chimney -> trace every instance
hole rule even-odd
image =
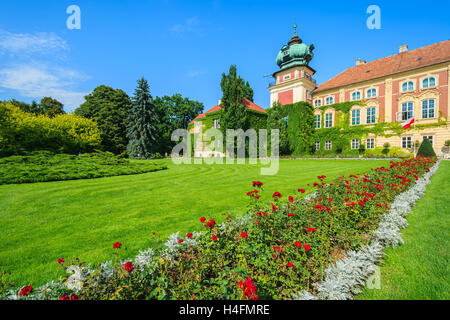
[[[366,61],[365,60],[361,60],[359,57],[356,61],[356,66],[358,66],[366,63]]]
[[[399,53],[403,53],[408,51],[408,45],[403,45],[399,46]]]

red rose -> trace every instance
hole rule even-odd
[[[116,248],[121,248],[122,244],[121,242],[116,242],[115,244],[114,242],[113,248],[118,249]]]
[[[32,292],[33,291],[33,287],[29,285],[24,287],[23,287],[20,293],[19,292],[19,296],[25,296]]]
[[[128,262],[124,264],[125,270],[129,272],[130,273],[132,272],[134,268],[132,264],[132,262]]]
[[[301,243],[297,241],[297,242],[294,243],[294,245],[298,248],[302,247],[301,246]]]
[[[277,197],[280,198],[283,196],[277,191],[273,193],[275,194],[272,195],[273,198]]]
[[[278,208],[272,204],[272,207],[273,211],[277,211]]]
[[[364,202],[362,201],[357,202],[360,204],[358,205],[364,206]]]
[[[215,221],[216,220],[212,219],[208,222],[207,221],[206,227],[208,227],[213,228],[215,225]]]
[[[215,234],[214,236],[213,234],[212,239],[214,241],[218,240],[218,238]]]
[[[201,217],[200,220],[201,223],[204,223],[206,219],[205,217]]]
[[[63,295],[57,300],[70,300],[69,296],[67,295]]]
[[[193,234],[191,233],[187,233],[186,236],[186,238],[191,239]]]
[[[295,215],[293,213],[289,213],[289,214],[287,215],[291,217]]]
[[[305,193],[305,189],[298,189],[299,192],[304,193]]]
[[[293,202],[294,200],[295,199],[291,196],[288,197],[289,202]]]
[[[306,244],[303,245],[303,246],[305,250],[305,251],[309,252],[310,250],[310,246]]]
[[[58,265],[59,264],[63,264],[64,262],[64,258],[61,258],[57,260]]]
[[[71,300],[78,300],[79,296],[78,298],[78,295],[75,294],[71,296]]]
[[[179,244],[183,242],[184,240],[183,239],[179,239],[178,242]]]
[[[288,262],[286,266],[289,268],[295,269],[295,267],[293,263],[289,262],[289,264]]]
[[[248,239],[248,234],[246,232],[242,232],[241,235],[241,237],[246,239],[247,237]]]

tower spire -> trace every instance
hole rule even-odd
[[[294,23],[293,27],[294,31],[294,35],[296,35],[297,24]]]

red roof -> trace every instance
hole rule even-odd
[[[435,64],[443,62],[450,61],[450,40],[446,40],[438,43],[386,57],[381,59],[368,62],[364,64],[352,67],[348,69],[331,79],[320,85],[314,92],[322,91],[350,84],[356,83],[389,75]]]
[[[243,104],[245,108],[265,113],[267,112],[265,110],[246,98],[244,96],[243,100]],[[204,113],[198,115],[191,123],[195,122],[195,120],[202,118],[206,116],[206,113],[209,113],[217,111],[222,109],[223,108],[219,105],[216,105],[216,106],[210,109]]]

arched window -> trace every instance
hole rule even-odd
[[[315,107],[320,107],[322,102],[322,100],[320,99],[316,99],[314,103],[315,105]]]
[[[413,91],[414,89],[414,85],[413,81],[407,81],[402,84],[402,92]]]
[[[334,103],[334,97],[327,97],[326,100],[326,105],[329,105]]]
[[[423,79],[422,84],[422,88],[426,89],[427,88],[435,87],[436,83],[435,78],[433,77],[430,77]]]
[[[370,88],[372,89],[368,89],[366,93],[367,98],[372,98],[377,96],[377,90],[374,88]]]
[[[355,92],[353,92],[352,95],[352,101],[360,100],[361,98],[361,92],[359,91]]]

